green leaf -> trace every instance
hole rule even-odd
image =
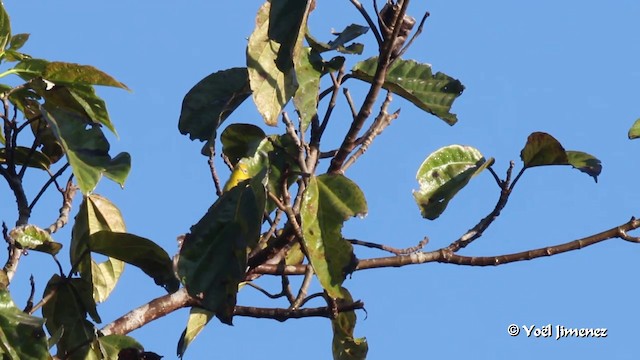
[[[50,233],[34,225],[23,225],[15,228],[10,231],[9,235],[21,249],[29,249],[46,253],[53,255],[56,255],[62,247],[62,244],[55,242],[51,237]]]
[[[455,99],[462,94],[464,87],[460,81],[440,72],[432,74],[431,65],[417,62],[410,60],[397,59],[388,70],[382,87],[404,98],[423,110],[438,117],[451,125],[457,123],[457,116],[449,112]],[[352,71],[355,78],[372,83],[378,64],[378,57],[373,57],[356,64]]]
[[[96,302],[104,302],[115,286],[124,268],[124,263],[112,257],[99,264],[92,260],[89,255],[88,244],[90,235],[102,231],[126,232],[126,228],[119,209],[107,199],[97,194],[92,194],[84,197],[75,221],[72,231],[72,237],[70,247],[70,261],[77,266],[76,270],[80,272],[83,278],[93,284],[93,295]]]
[[[193,307],[190,311],[189,317],[186,328],[183,332],[178,343],[177,351],[177,355],[182,358],[189,345],[204,328],[213,317],[214,313],[201,308]]]
[[[635,139],[640,137],[640,119],[637,119],[629,130],[628,134],[628,138],[631,139]]]
[[[363,45],[356,43],[346,46],[346,43],[366,33],[369,29],[368,27],[355,24],[350,24],[342,32],[334,33],[337,37],[328,43],[321,42],[316,39],[307,32],[306,37],[308,43],[313,49],[320,53],[335,50],[347,54],[361,54],[363,50]]]
[[[120,88],[127,90],[130,90],[126,85],[118,81],[113,77],[90,65],[82,65],[73,63],[59,62],[49,62],[46,66],[42,75],[42,77],[57,84],[99,85],[104,86],[108,86]]]
[[[46,336],[43,329],[44,319],[31,316],[18,309],[12,300],[7,290],[0,290],[0,354],[3,354],[3,359],[51,359],[49,352]]]
[[[139,268],[148,275],[153,278],[157,285],[163,286],[170,293],[177,291],[179,287],[179,282],[174,275],[172,259],[168,255],[165,250],[152,241],[132,234],[126,233],[107,231],[100,231],[91,234],[87,245],[91,251],[126,262]]]
[[[217,130],[222,123],[250,94],[248,75],[246,68],[232,68],[211,74],[199,82],[188,92],[184,98],[178,126],[180,133],[185,135],[189,134],[191,140],[211,141],[216,138]]]
[[[30,34],[26,33],[20,33],[22,34],[17,34],[11,37],[9,44],[9,49],[12,50],[16,50],[16,51],[23,47],[26,42],[28,41]]]
[[[4,53],[4,50],[9,42],[11,38],[11,28],[9,16],[4,8],[4,5],[0,4],[0,52]]]
[[[95,304],[91,300],[90,284],[79,278],[69,279],[63,278],[56,274],[48,281],[43,297],[49,298],[42,308],[43,315],[47,320],[45,325],[50,334],[54,334],[62,328],[64,333],[57,344],[58,354],[64,354],[74,348],[73,359],[86,359],[88,354],[92,353],[92,342],[96,337],[96,329],[86,318],[88,313],[96,317]]]
[[[241,158],[246,157],[253,156],[261,143],[266,136],[263,130],[252,124],[234,123],[229,125],[222,133],[220,137],[223,147],[222,152],[230,161],[234,166]]]
[[[265,2],[258,12],[256,19],[256,26],[249,39],[247,50],[247,64],[250,86],[253,93],[253,99],[256,106],[267,125],[275,126],[281,111],[294,94],[298,86],[293,65],[297,50],[301,45],[302,34],[300,30],[305,28],[308,6],[308,2],[293,0],[273,0]],[[306,11],[300,12],[304,5]],[[297,38],[292,43],[293,35]]]
[[[222,194],[198,223],[193,226],[183,241],[178,262],[178,275],[190,295],[200,299],[203,307],[207,310],[214,312],[223,323],[231,324],[239,283],[244,280],[247,263],[247,248],[253,248],[259,239],[266,197],[262,182],[265,175],[245,181]]]
[[[597,176],[602,172],[602,166],[600,160],[589,154],[584,152],[576,151],[566,151],[568,162],[571,166],[589,175],[594,178],[594,179],[597,184]]]
[[[13,158],[14,164],[19,165],[25,165],[29,167],[45,170],[49,169],[51,162],[48,157],[41,152],[37,151],[32,152],[30,148],[23,147],[18,145],[14,150]],[[0,152],[0,164],[6,163],[6,149],[1,147]]]
[[[420,190],[414,191],[414,196],[424,218],[431,220],[438,218],[446,208],[449,202],[471,179],[493,163],[493,157],[487,161],[478,150],[469,146],[451,145],[439,149],[428,156],[419,168],[416,177],[420,185]]]
[[[64,149],[81,191],[85,194],[92,192],[95,188],[103,173],[108,173],[110,177],[123,186],[130,169],[130,156],[122,154],[113,159],[108,155],[110,145],[99,127],[91,125],[89,121],[78,113],[59,108],[45,109],[41,107],[41,112],[58,140]]]
[[[549,165],[568,165],[568,160],[567,155],[565,150],[559,142],[552,136],[546,133],[540,132],[534,132],[529,136],[525,145],[521,152],[521,158],[526,168]]]
[[[128,336],[122,335],[110,335],[97,338],[103,359],[108,360],[119,360],[119,352],[124,349],[135,349],[140,351],[144,350],[141,344],[140,344],[134,339]]]
[[[344,221],[356,215],[363,216],[367,211],[367,205],[364,195],[357,185],[343,175],[331,175],[327,174],[316,177],[311,177],[308,184],[302,201],[301,214],[304,243],[314,270],[322,286],[326,291],[328,295],[334,298],[342,298],[341,285],[347,275],[352,272],[357,264],[352,245],[343,238],[341,232]]]
[[[49,61],[42,59],[27,58],[23,60],[17,64],[12,68],[12,72],[16,74],[24,80],[28,81],[38,77],[42,77],[49,62]]]
[[[15,50],[10,49],[6,49],[3,55],[4,60],[8,62],[13,62],[22,61],[31,57],[28,55]]]
[[[299,83],[299,86],[294,95],[293,102],[298,113],[299,113],[302,132],[306,131],[313,117],[317,115],[318,96],[320,81],[323,71],[323,67],[322,60],[318,53],[308,48],[304,48],[300,56],[296,59],[295,68],[296,75]]]
[[[357,318],[355,312],[342,312],[338,314],[336,318],[332,320],[333,337],[332,348],[334,360],[365,360],[368,350],[368,346],[366,338],[354,338],[353,335]],[[343,288],[340,290],[345,297],[340,301],[348,304],[353,303],[353,299],[347,289]]]

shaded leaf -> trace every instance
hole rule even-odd
[[[9,16],[4,8],[4,5],[0,4],[0,52],[4,52],[4,50],[9,42],[11,38],[11,28]]]
[[[29,58],[30,59],[25,59],[17,64],[12,68],[12,72],[16,74],[24,80],[27,81],[31,80],[37,77],[42,77],[49,62],[49,61],[43,59],[39,59]]]
[[[629,130],[628,134],[628,138],[631,139],[635,139],[640,137],[640,119],[637,119]]]
[[[51,335],[63,329],[62,335],[57,344],[58,354],[64,354],[73,349],[74,351],[72,359],[98,358],[89,356],[90,353],[94,353],[92,342],[96,337],[96,328],[86,319],[87,313],[96,315],[95,310],[95,303],[91,304],[90,284],[79,278],[65,279],[56,274],[48,282],[43,296],[49,298],[42,308],[43,315],[47,320],[45,325]]]
[[[336,50],[342,53],[349,54],[361,54],[363,50],[363,44],[355,43],[348,46],[345,44],[366,33],[369,29],[368,27],[355,24],[350,24],[342,32],[334,33],[337,37],[328,43],[321,42],[316,39],[307,32],[306,39],[310,46],[316,51],[320,53],[333,50]]]
[[[0,291],[0,354],[4,355],[3,359],[51,359],[49,352],[46,335],[43,329],[44,319],[37,318],[25,313],[16,307],[8,291],[4,289]]]
[[[30,148],[23,147],[18,145],[14,150],[13,158],[14,164],[19,165],[25,165],[29,167],[45,170],[50,168],[51,163],[48,157],[41,152],[37,151],[32,152]],[[2,148],[0,151],[0,164],[6,163],[6,149]]]
[[[135,349],[140,351],[144,350],[143,349],[142,345],[137,342],[134,338],[128,336],[122,335],[110,335],[106,336],[97,337],[97,341],[104,360],[119,360],[119,354],[122,349]]]
[[[189,317],[186,328],[183,332],[179,340],[177,350],[177,355],[182,358],[189,345],[196,337],[213,317],[214,313],[201,308],[193,307],[190,311]]]
[[[88,248],[89,235],[102,231],[126,232],[126,230],[122,216],[118,208],[106,198],[96,194],[92,194],[84,197],[73,226],[70,248],[70,262],[76,265],[76,270],[80,272],[83,278],[93,284],[93,295],[96,302],[102,302],[107,298],[115,286],[124,268],[124,262],[111,258],[99,264],[92,260]]]
[[[12,50],[18,50],[23,47],[26,42],[28,41],[30,34],[26,33],[20,33],[22,34],[17,34],[12,36],[9,43],[9,49]]]
[[[277,123],[277,119],[285,105],[292,97],[298,87],[293,66],[295,47],[290,42],[291,36],[295,35],[297,39],[301,39],[300,30],[304,20],[280,11],[291,6],[299,10],[304,4],[306,8],[307,2],[291,0],[272,0],[264,3],[256,15],[256,26],[249,39],[247,50],[247,67],[249,75],[249,81],[255,105],[262,116],[266,124],[274,127]],[[301,46],[300,41],[296,40],[294,44]]]
[[[322,60],[318,53],[308,48],[303,48],[300,56],[296,58],[295,70],[299,85],[293,97],[293,102],[300,118],[302,132],[306,131],[312,119],[317,113],[320,79],[323,73],[323,67]]]
[[[594,179],[597,184],[597,178],[602,170],[602,166],[600,160],[589,154],[584,152],[576,151],[566,151],[568,162],[571,166],[589,175],[594,178]]]
[[[446,208],[449,202],[471,179],[493,163],[493,157],[487,161],[478,150],[469,146],[451,145],[439,149],[428,156],[419,168],[416,176],[421,188],[413,193],[415,199],[421,211],[422,217],[432,220],[438,218]]]
[[[341,286],[346,276],[354,270],[357,263],[351,244],[343,239],[341,232],[344,221],[356,215],[363,216],[367,211],[367,205],[364,195],[357,185],[343,175],[331,175],[327,174],[316,177],[311,177],[308,184],[303,198],[301,210],[302,227],[305,246],[317,277],[329,296],[342,299]]]
[[[253,156],[258,148],[259,145],[266,136],[263,130],[256,126],[251,124],[235,123],[229,125],[222,133],[220,137],[223,147],[222,152],[230,161],[233,165],[237,164],[240,159],[244,157]]]
[[[203,307],[207,310],[214,312],[223,323],[231,324],[239,283],[244,280],[247,263],[247,248],[253,248],[259,239],[266,195],[262,183],[265,173],[264,175],[243,182],[223,193],[198,223],[191,227],[190,232],[183,241],[178,262],[178,275],[190,295],[200,299]]]
[[[410,60],[397,59],[389,68],[382,87],[404,98],[423,110],[438,117],[451,125],[457,123],[457,116],[449,112],[455,99],[462,94],[464,87],[460,81],[440,72],[432,74],[431,65],[417,62]],[[373,57],[356,64],[352,71],[353,76],[358,79],[372,83],[378,64],[378,57]]]
[[[565,150],[557,140],[549,134],[541,132],[533,132],[528,138],[524,148],[521,152],[521,158],[526,168],[549,165],[568,165],[568,160],[567,155]]]
[[[28,249],[47,253],[52,255],[56,255],[62,247],[62,244],[56,243],[48,232],[34,225],[23,225],[15,228],[10,231],[9,235],[21,249]]]
[[[354,338],[353,335],[357,319],[355,312],[340,312],[332,322],[333,335],[332,348],[333,356],[334,360],[365,360],[368,350],[368,346],[366,338]],[[353,299],[347,289],[343,288],[340,290],[345,297],[339,302],[352,303]]]
[[[30,58],[30,56],[28,55],[15,50],[10,49],[6,49],[8,50],[5,50],[3,55],[3,59],[8,62],[13,62],[25,60]]]
[[[153,278],[157,285],[163,286],[169,292],[175,292],[179,287],[179,283],[174,274],[172,261],[166,251],[152,241],[132,234],[126,233],[107,231],[99,231],[90,235],[87,245],[91,251],[126,262],[139,268],[148,275]]]
[[[42,113],[57,139],[64,149],[81,191],[85,194],[92,192],[105,171],[122,186],[130,169],[130,156],[122,154],[113,159],[109,155],[109,144],[100,128],[87,123],[87,119],[74,112],[59,108],[41,109]]]
[[[222,123],[251,93],[249,86],[247,68],[232,68],[227,70],[219,71],[208,76],[196,84],[184,97],[178,127],[181,134],[188,135],[191,140],[212,141],[216,138],[217,130]]]

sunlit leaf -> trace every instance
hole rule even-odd
[[[304,48],[294,64],[297,78],[299,85],[293,97],[293,102],[300,118],[302,132],[306,131],[313,117],[317,115],[318,97],[318,93],[320,82],[320,78],[323,72],[322,60],[318,53],[308,48]]]
[[[431,220],[438,218],[444,211],[450,200],[476,175],[494,162],[493,157],[487,161],[478,150],[469,146],[451,145],[439,149],[428,156],[421,165],[417,173],[416,178],[420,185],[420,189],[414,192],[414,196],[424,218]]]
[[[318,177],[311,177],[308,184],[302,201],[301,216],[305,247],[309,254],[310,260],[316,274],[322,286],[332,298],[341,298],[341,286],[346,276],[354,270],[357,263],[351,244],[342,237],[341,231],[344,221],[354,216],[363,216],[367,211],[367,205],[364,195],[357,185],[343,175],[322,175]]]
[[[50,168],[51,162],[48,157],[39,151],[33,151],[29,148],[18,146],[14,149],[13,157],[13,161],[15,165],[25,165],[29,167],[45,170]],[[6,149],[1,147],[0,152],[0,164],[6,163]]]
[[[575,168],[593,177],[596,182],[598,176],[602,170],[602,166],[600,160],[589,154],[584,152],[576,151],[565,151],[568,159],[568,163]]]
[[[214,73],[208,76],[195,85],[184,98],[178,126],[180,133],[189,136],[191,140],[211,141],[216,138],[217,130],[222,123],[251,93],[247,72],[247,68],[233,68]]]
[[[126,232],[126,230],[122,216],[118,208],[106,198],[96,194],[92,194],[84,198],[74,222],[70,247],[70,259],[72,264],[76,264],[76,270],[80,272],[83,278],[93,284],[93,295],[96,302],[102,302],[107,298],[115,286],[124,268],[124,263],[112,257],[99,264],[91,259],[88,247],[89,235],[102,231]]]
[[[48,232],[34,225],[23,225],[15,228],[10,231],[9,235],[16,243],[20,248],[33,250],[47,253],[52,255],[56,255],[62,247],[62,244],[56,243]]]
[[[244,157],[253,156],[261,143],[266,136],[263,130],[256,126],[251,124],[235,123],[229,125],[222,133],[220,137],[223,147],[222,152],[230,161],[233,165],[237,164],[240,159]]]
[[[92,66],[88,65],[82,65],[73,63],[59,62],[49,62],[45,68],[42,77],[57,84],[59,83],[66,84],[95,85],[110,86],[128,90],[128,87],[111,76]]]
[[[355,312],[340,312],[336,318],[332,320],[333,337],[332,346],[333,356],[334,360],[365,360],[368,350],[368,346],[366,338],[354,338],[353,335],[356,323],[356,316]],[[347,303],[352,303],[353,299],[347,289],[343,288],[340,290],[344,297],[340,302]]]
[[[533,132],[528,138],[524,148],[521,152],[521,158],[526,168],[549,165],[568,165],[568,160],[567,155],[565,150],[557,140],[549,134],[541,132]]]
[[[11,28],[9,16],[4,8],[4,5],[0,4],[0,52],[4,52],[4,50],[9,42],[11,38]]]
[[[17,308],[15,304],[11,299],[9,292],[6,290],[0,290],[0,354],[3,354],[3,359],[51,359],[49,352],[45,333],[43,329],[44,319],[34,317]]]
[[[262,181],[265,176],[264,171],[262,176],[244,182],[223,193],[198,223],[191,227],[190,232],[183,241],[178,262],[178,274],[189,294],[201,300],[202,307],[214,313],[223,323],[231,324],[239,283],[244,279],[247,263],[247,248],[253,248],[259,239],[266,197]]]
[[[190,311],[189,317],[186,328],[183,332],[179,340],[177,350],[177,355],[182,358],[189,345],[196,337],[213,317],[214,313],[201,308],[193,307]]]
[[[631,139],[635,139],[640,137],[640,119],[637,119],[629,130],[628,134],[628,138]]]
[[[109,335],[107,336],[102,336],[97,338],[97,342],[99,343],[99,347],[104,360],[120,360],[118,355],[122,349],[135,349],[141,351],[143,350],[143,346],[134,339],[128,336],[122,335]]]
[[[90,235],[87,245],[91,251],[126,262],[139,268],[149,276],[153,278],[157,285],[163,286],[169,292],[174,292],[179,288],[179,283],[174,274],[172,261],[166,251],[152,241],[132,234],[126,233],[107,231],[99,231]]]
[[[421,109],[438,117],[451,125],[457,123],[457,116],[449,112],[455,99],[462,94],[464,87],[460,81],[440,72],[432,74],[431,65],[409,60],[397,59],[388,70],[382,87],[406,99]],[[356,64],[352,71],[354,77],[369,83],[373,81],[378,64],[378,57],[373,57]]]
[[[41,107],[41,112],[58,140],[62,144],[81,191],[86,194],[92,192],[105,171],[122,186],[130,169],[130,157],[124,154],[112,159],[109,154],[110,145],[99,127],[88,124],[86,119],[77,113],[58,108],[45,109]]]
[[[298,86],[293,65],[296,53],[300,47],[306,22],[308,7],[307,1],[289,0],[274,0],[265,2],[258,12],[256,19],[256,26],[249,39],[247,50],[247,64],[250,86],[253,93],[253,100],[265,123],[272,126],[276,125],[278,117],[283,108],[292,97]]]

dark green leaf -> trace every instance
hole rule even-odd
[[[366,338],[354,338],[353,335],[357,319],[355,312],[340,312],[336,318],[332,320],[333,337],[332,346],[333,356],[334,360],[365,360],[368,350],[368,346]],[[340,290],[344,297],[339,301],[347,304],[352,303],[353,299],[347,289],[343,288]]]
[[[45,109],[41,107],[41,112],[58,140],[62,144],[81,191],[86,194],[94,190],[103,173],[107,172],[122,186],[130,168],[130,159],[128,155],[122,154],[113,159],[108,155],[110,145],[99,127],[92,125],[89,120],[74,112],[58,108]]]
[[[420,189],[414,192],[414,196],[424,218],[431,220],[438,218],[446,208],[450,200],[476,175],[494,162],[493,157],[487,161],[478,150],[469,146],[451,145],[439,149],[428,156],[419,168],[416,177],[420,185]]]
[[[631,139],[635,139],[640,137],[640,119],[637,119],[629,130],[628,134],[628,138]]]
[[[32,152],[30,148],[23,147],[18,145],[14,150],[13,158],[14,164],[19,165],[23,165],[27,164],[26,166],[30,167],[44,170],[49,169],[51,163],[48,157],[41,152],[37,151]],[[0,152],[0,164],[6,163],[6,149],[1,147]]]
[[[108,360],[119,360],[119,352],[123,349],[135,349],[139,351],[143,351],[143,346],[134,339],[128,336],[122,335],[110,335],[97,338],[103,359]]]
[[[169,292],[174,292],[179,288],[179,283],[174,274],[172,260],[166,252],[162,248],[152,241],[132,234],[108,231],[100,231],[91,234],[87,245],[91,251],[126,262],[139,268],[148,275],[153,278],[157,285],[163,286]]]
[[[177,355],[182,358],[189,345],[196,337],[213,317],[214,313],[201,308],[191,307],[187,326],[180,337],[177,349]]]
[[[298,0],[270,0],[270,7],[268,23],[268,36],[270,40],[280,45],[278,51],[275,61],[279,69],[284,72],[292,68],[294,63],[294,52],[297,51],[296,46],[302,39],[302,35],[301,30],[306,27],[306,20],[309,0],[302,1]]]
[[[318,98],[318,94],[320,82],[320,78],[323,72],[323,67],[322,60],[318,53],[308,48],[304,48],[300,56],[296,59],[295,70],[299,86],[294,95],[293,102],[300,117],[301,128],[304,133],[311,122],[312,118],[317,115]]]
[[[28,41],[30,34],[26,33],[20,33],[22,34],[17,34],[11,37],[9,44],[9,49],[12,50],[18,50],[23,47],[26,42]]]
[[[220,139],[223,146],[222,152],[230,160],[233,165],[237,164],[241,158],[246,157],[253,156],[258,148],[259,145],[266,136],[263,130],[254,125],[239,123],[235,123],[228,126],[222,133]]]
[[[31,80],[37,77],[42,77],[49,62],[49,61],[42,59],[38,59],[30,58],[26,59],[15,65],[12,71],[18,75],[18,76],[27,81]]]
[[[301,210],[302,225],[305,247],[308,251],[311,263],[322,286],[332,298],[342,298],[341,286],[346,276],[354,270],[357,263],[351,244],[343,239],[341,232],[344,221],[356,215],[363,216],[367,211],[367,205],[364,195],[357,185],[343,175],[323,175],[310,178],[304,195]]]
[[[342,53],[349,54],[361,54],[363,50],[363,45],[358,43],[354,43],[346,47],[346,43],[366,33],[369,29],[368,27],[355,24],[350,24],[342,32],[334,33],[337,37],[328,43],[321,42],[316,39],[307,32],[306,37],[308,43],[313,49],[320,53],[333,50],[336,50]]]
[[[62,247],[62,244],[54,242],[50,234],[46,231],[34,225],[23,225],[15,228],[10,231],[9,235],[21,249],[29,249],[46,253],[53,255],[56,255]]]
[[[118,81],[109,75],[94,67],[89,65],[82,65],[73,63],[59,62],[49,62],[46,66],[42,75],[43,78],[58,84],[98,85],[115,87],[129,90],[126,85]]]
[[[449,113],[454,100],[462,94],[464,87],[459,80],[450,77],[445,74],[439,72],[434,75],[432,74],[431,65],[408,60],[397,59],[388,70],[382,87],[408,100],[421,109],[438,117],[451,125],[457,122],[456,114]],[[352,71],[354,77],[370,83],[373,79],[378,65],[378,57],[373,57],[356,64]]]
[[[191,227],[191,231],[183,241],[178,262],[178,274],[189,294],[201,300],[202,306],[207,310],[214,312],[223,323],[231,324],[239,283],[244,280],[247,263],[247,248],[253,248],[259,239],[266,195],[262,183],[264,176],[263,175],[241,183],[222,194],[198,223]]]
[[[567,155],[565,150],[557,140],[549,134],[541,132],[533,132],[528,138],[524,148],[521,152],[521,158],[526,168],[549,165],[568,165],[568,160]]]
[[[251,93],[247,72],[247,68],[233,68],[214,73],[203,79],[190,90],[184,98],[178,126],[181,134],[189,134],[191,140],[211,141],[216,138],[217,130],[222,123]]]
[[[22,61],[31,57],[28,55],[15,50],[8,49],[4,52],[3,56],[4,60],[8,62],[13,62]]]
[[[602,170],[602,166],[600,160],[587,153],[582,152],[578,151],[566,151],[568,162],[571,166],[591,176],[597,183],[597,178]]]
[[[124,268],[124,262],[111,258],[99,264],[91,259],[87,245],[90,235],[100,231],[105,231],[125,232],[126,230],[122,216],[117,207],[107,199],[97,194],[92,194],[85,197],[75,218],[75,222],[72,231],[72,237],[70,247],[70,259],[72,264],[77,264],[76,270],[80,272],[83,278],[93,284],[93,294],[96,302],[104,302],[115,286]]]
[[[74,359],[85,359],[87,354],[93,352],[91,342],[96,336],[96,331],[93,325],[85,319],[88,313],[97,316],[95,312],[95,303],[92,303],[90,285],[81,279],[65,279],[56,274],[49,281],[42,296],[50,298],[42,308],[43,316],[47,319],[46,326],[50,334],[57,333],[62,327],[63,333],[57,345],[58,353],[63,354],[68,351],[80,347],[79,351],[74,351]]]
[[[300,7],[307,2],[291,0],[275,0],[265,2],[258,12],[256,19],[256,26],[249,39],[247,50],[247,64],[250,86],[253,93],[253,100],[265,123],[271,126],[275,126],[281,111],[294,94],[298,86],[293,65],[297,50],[301,45],[301,38],[300,29],[304,29],[306,22],[306,14],[303,19],[295,17],[289,17],[279,11],[288,6]],[[295,45],[291,45],[287,42],[292,36],[296,36]],[[282,34],[289,32],[288,36]]]
[[[7,290],[0,290],[0,354],[4,355],[3,359],[51,359],[49,353],[47,341],[45,333],[43,329],[44,320],[36,317],[31,316],[18,309],[12,300]]]

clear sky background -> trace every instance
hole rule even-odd
[[[467,255],[497,255],[557,244],[599,232],[623,223],[638,213],[638,158],[640,143],[626,140],[627,130],[639,115],[638,25],[640,3],[632,0],[567,2],[549,1],[413,1],[409,12],[418,19],[426,9],[431,13],[422,35],[405,57],[433,64],[433,69],[460,79],[467,89],[452,107],[460,122],[452,127],[397,97],[391,108],[402,108],[401,116],[375,141],[369,151],[346,173],[362,187],[371,210],[366,218],[348,221],[344,236],[406,248],[429,236],[428,251],[446,246],[491,211],[500,192],[488,171],[475,179],[451,203],[442,217],[433,223],[422,218],[410,192],[418,187],[414,173],[427,155],[442,146],[456,143],[475,146],[487,157],[496,157],[495,169],[502,177],[510,159],[520,166],[519,153],[531,131],[545,131],[557,138],[568,149],[585,151],[600,158],[604,168],[597,184],[589,177],[569,167],[534,168],[526,172],[502,215],[481,239],[460,253]],[[130,232],[155,240],[172,255],[176,250],[175,236],[186,232],[216,199],[205,157],[198,154],[202,145],[178,134],[177,123],[183,97],[195,83],[214,71],[245,65],[245,48],[260,1],[176,1],[94,2],[72,0],[51,2],[5,1],[15,33],[32,33],[24,51],[36,57],[95,65],[128,85],[134,92],[100,88],[121,138],[112,138],[112,152],[129,151],[133,158],[133,168],[124,190],[105,179],[96,190],[119,205]],[[408,267],[357,272],[344,283],[356,299],[364,300],[368,315],[360,311],[356,334],[369,339],[369,359],[420,358],[537,359],[541,358],[636,359],[639,354],[637,301],[640,245],[612,240],[575,252],[497,267],[477,268],[434,263]],[[277,321],[235,318],[233,328],[213,321],[186,352],[186,359],[331,359],[331,328],[328,319]],[[128,267],[110,299],[98,308],[105,323],[165,292],[135,268]],[[189,311],[183,309],[132,333],[146,348],[172,359]],[[356,10],[346,1],[320,1],[310,23],[314,36],[329,41],[331,28],[338,30],[351,23],[365,24]],[[508,324],[608,328],[608,338],[567,339],[512,337],[507,334]],[[23,259],[11,289],[16,302],[22,307],[28,295],[28,276],[33,271],[40,296],[55,265],[46,255],[33,253]],[[341,102],[326,135],[325,151],[337,145],[350,119],[345,104]],[[59,195],[53,192],[37,208],[31,222],[47,227],[60,205]],[[1,185],[0,219],[12,225],[17,216],[8,186]],[[240,292],[239,305],[282,306],[247,288]],[[262,124],[259,116],[248,100],[228,121]],[[375,53],[371,32],[363,37],[366,55],[350,59],[349,66]],[[362,99],[364,86],[351,79],[347,85],[356,99]],[[30,200],[46,179],[37,176],[28,186]],[[274,292],[279,291],[277,279],[262,279],[260,283]],[[359,258],[387,255],[356,248]],[[55,235],[56,241],[69,245],[68,229]],[[282,126],[265,130],[283,133]]]

